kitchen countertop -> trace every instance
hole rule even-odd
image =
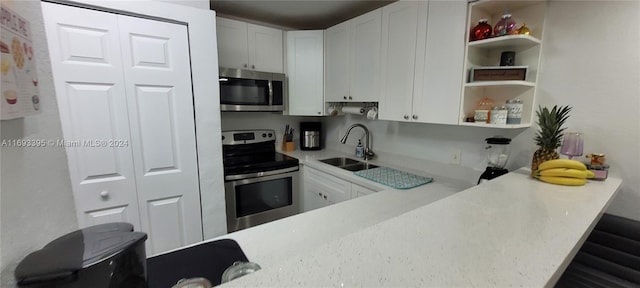
[[[283,286],[510,286],[518,285],[530,287],[549,286],[556,282],[622,184],[620,179],[610,178],[603,182],[591,181],[585,186],[575,187],[551,185],[532,179],[526,169],[521,169],[493,180],[457,193],[454,185],[438,181],[409,190],[386,190],[370,195],[286,218],[220,237],[236,239],[250,260],[261,264],[262,270],[225,284],[230,287]],[[301,164],[323,168],[324,164],[310,158],[301,160]]]
[[[397,190],[355,175],[349,171],[323,163],[317,160],[334,157],[354,157],[337,151],[327,150],[305,151],[280,152],[299,159],[300,164],[314,168],[371,189],[381,191],[372,194],[278,220],[229,234],[214,239],[233,239],[238,242],[249,259],[265,267],[272,266],[295,255],[303,255],[330,241],[340,238],[352,233],[454,194],[472,186],[465,181],[457,180],[422,172],[409,168],[402,168],[402,170],[434,178],[434,182],[406,190]],[[394,164],[371,161],[373,163],[389,166]]]

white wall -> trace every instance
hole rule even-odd
[[[619,194],[614,200],[608,212],[640,221],[640,136],[640,31],[640,1],[551,1],[548,6],[542,57],[542,64],[538,88],[538,103],[543,106],[570,105],[574,107],[566,126],[571,130],[584,132],[584,153],[606,153],[612,174],[623,178],[624,184]],[[462,150],[462,165],[479,170],[486,166],[483,138],[498,134],[513,138],[508,169],[530,165],[533,152],[537,149],[533,140],[536,127],[523,130],[505,130],[382,121],[371,121],[359,116],[349,115],[345,117],[326,118],[328,146],[349,152],[353,151],[361,130],[354,130],[347,145],[340,145],[338,139],[352,123],[363,123],[371,130],[373,137],[373,150],[395,153],[446,163],[452,150]]]
[[[426,124],[377,120],[373,121],[358,115],[347,115],[335,117],[327,117],[325,120],[327,144],[329,148],[353,154],[359,138],[365,144],[363,130],[356,128],[352,130],[346,144],[342,145],[339,141],[351,124],[358,123],[364,124],[369,129],[372,140],[372,150],[376,153],[388,153],[409,156],[413,158],[429,160],[449,164],[452,152],[461,151],[461,165],[478,171],[477,176],[486,168],[485,138],[500,135],[513,139],[525,129],[508,130],[448,125]],[[514,150],[507,165],[509,169],[519,168],[518,159],[529,155],[519,155],[519,151]],[[478,179],[466,179],[474,184]]]
[[[640,38],[640,1],[553,1],[549,3],[544,39],[542,69],[540,75],[538,95],[539,103],[543,105],[569,104],[575,107],[567,124],[568,129],[584,132],[584,148],[586,153],[598,152],[607,154],[607,161],[612,167],[610,173],[623,178],[623,187],[607,212],[640,221]]]
[[[64,148],[17,148],[1,147],[0,225],[1,235],[0,251],[1,287],[10,287],[14,285],[13,271],[20,260],[29,253],[40,248],[56,237],[77,229],[77,223],[66,156]],[[10,8],[30,21],[37,65],[42,113],[37,115],[18,119],[1,121],[0,135],[2,140],[17,139],[62,139],[62,132],[54,90],[52,75],[46,41],[40,1],[15,1],[7,3]]]

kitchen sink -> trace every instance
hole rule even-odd
[[[373,164],[367,163],[352,159],[343,157],[337,157],[335,158],[331,158],[320,160],[319,161],[330,165],[344,169],[350,171],[359,171],[379,167]]]
[[[360,161],[348,158],[342,157],[335,157],[337,158],[332,158],[320,160],[319,161],[330,165],[338,167],[343,166],[361,163]]]
[[[360,162],[362,163],[358,163],[344,166],[339,166],[339,168],[345,169],[351,171],[358,171],[370,169],[378,167],[377,165],[366,163]]]

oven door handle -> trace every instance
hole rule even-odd
[[[299,170],[299,166],[294,166],[296,167],[292,167],[281,169],[262,172],[253,173],[237,175],[233,175],[225,176],[225,180],[228,181],[240,180],[244,179],[261,177],[266,176],[276,175]]]

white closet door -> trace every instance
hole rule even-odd
[[[81,227],[110,222],[122,221],[132,223],[138,231],[140,226],[133,166],[132,152],[130,145],[109,145],[113,144],[130,144],[130,135],[120,49],[117,18],[112,14],[42,2],[43,13],[64,139],[68,141],[66,148],[78,221]]]
[[[129,117],[141,222],[143,230],[151,236],[147,242],[147,253],[151,255],[197,242],[202,240],[202,229],[196,151],[193,100],[190,73],[187,26],[125,16],[118,16],[119,27],[129,111]]]

